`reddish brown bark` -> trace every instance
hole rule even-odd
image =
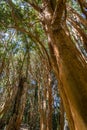
[[[61,81],[62,85],[62,92],[60,88],[60,93],[63,100],[63,103],[65,103],[65,109],[67,112],[68,117],[70,122],[70,129],[73,130],[86,130],[87,128],[87,113],[86,108],[87,110],[87,103],[86,105],[87,99],[87,85],[86,81],[87,73],[87,66],[85,62],[78,51],[77,50],[73,42],[70,37],[66,34],[61,25],[60,20],[54,20],[56,24],[56,27],[55,27],[51,24],[51,20],[53,21],[52,17],[53,15],[52,10],[50,9],[49,2],[47,7],[46,5],[46,7],[44,11],[44,22],[45,24],[43,25],[46,31],[47,36],[48,34],[48,39],[50,51],[52,63],[54,69],[56,74],[57,74],[57,78]],[[56,15],[56,19],[57,18],[61,19],[62,16],[62,12],[60,12],[59,14],[58,12],[58,18]],[[60,10],[64,8],[60,7]],[[66,101],[68,103],[66,106]],[[64,99],[65,97],[66,95],[66,99]],[[68,108],[67,106],[68,104],[69,106]],[[59,0],[61,1],[63,0]]]

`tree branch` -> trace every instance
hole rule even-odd
[[[56,29],[56,30],[61,27],[60,26],[62,20],[63,14],[66,9],[66,0],[57,0],[57,1],[54,13],[53,14],[52,23],[51,23],[54,30]]]
[[[67,17],[72,17],[71,14],[75,16],[76,18],[76,20],[77,18],[79,23],[81,23],[87,30],[87,23],[86,19],[85,19],[79,14],[71,7],[68,5],[67,6],[67,12],[70,13],[70,16]]]
[[[37,12],[41,13],[42,11],[41,7],[38,6],[32,2],[32,4],[30,1],[24,0],[26,2],[34,8]]]
[[[87,4],[85,0],[78,0],[78,2],[84,15],[86,16],[86,20],[87,18],[87,11],[84,9],[87,9]]]

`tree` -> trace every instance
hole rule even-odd
[[[86,61],[87,55],[86,31],[87,27],[87,14],[86,10],[87,6],[86,0],[82,2],[81,0],[75,1],[74,0],[72,5],[72,1],[68,0],[69,1],[63,0],[42,0],[37,1],[25,0],[23,2],[20,0],[13,2],[9,0],[5,2],[2,0],[5,9],[3,16],[2,13],[1,14],[1,19],[0,24],[2,25],[1,29],[4,28],[15,28],[15,29],[27,34],[31,39],[31,40],[37,44],[39,44],[40,48],[44,50],[44,51],[47,55],[49,62],[51,62],[51,66],[54,70],[56,74],[59,84],[60,95],[62,99],[69,122],[70,129],[72,130],[76,129],[81,130],[81,129],[86,130],[87,128],[87,110],[86,112],[87,106],[86,102],[87,100],[87,85],[86,81],[87,73],[87,65]],[[5,19],[2,19],[4,14],[5,18],[7,13],[6,11],[8,7],[9,8],[8,15],[9,18],[5,21]],[[50,51],[46,51],[46,45],[48,45]],[[78,5],[80,5],[80,9],[77,9]],[[80,16],[83,12],[84,17]],[[50,53],[50,57],[49,59],[49,55]],[[71,16],[72,14],[73,18]]]
[[[85,130],[86,128],[86,116],[85,118],[86,112],[84,115],[85,108],[86,110],[86,106],[85,102],[87,97],[86,96],[86,86],[87,88],[86,79],[86,75],[87,67],[85,61],[82,60],[84,59],[81,59],[84,64],[85,67],[81,67],[83,66],[81,62],[81,61],[78,60],[78,56],[79,58],[81,57],[79,52],[77,50],[73,42],[69,36],[65,31],[66,31],[65,28],[62,27],[62,21],[66,19],[64,17],[65,5],[66,2],[64,2],[61,0],[56,4],[54,14],[50,4],[49,2],[47,7],[46,5],[47,3],[48,2],[44,1],[44,6],[46,7],[44,10],[44,20],[42,21],[46,21],[44,26],[46,30],[48,37],[51,56],[51,57],[54,69],[55,68],[57,76],[60,80],[61,83],[63,88],[66,96],[66,100],[67,100],[71,110],[70,116],[72,113],[72,120],[76,122],[74,122],[74,126],[69,125],[71,129],[81,129],[81,128]],[[64,99],[64,93],[62,96],[63,98],[63,102],[65,102]],[[76,118],[77,117],[78,122],[75,121],[75,120]],[[84,105],[81,105],[81,101],[82,103]],[[79,125],[80,123],[81,125],[80,127]],[[69,112],[68,110],[67,114]],[[67,109],[66,112],[68,109],[67,107]],[[74,116],[73,114],[74,112]],[[85,87],[82,87],[83,86]],[[61,89],[60,90],[61,92]],[[78,91],[79,90],[81,91]],[[79,121],[79,124],[78,123]]]

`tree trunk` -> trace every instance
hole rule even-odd
[[[44,99],[41,97],[41,93],[40,93],[40,83],[38,84],[38,108],[40,113],[40,130],[47,130],[47,125],[46,125],[46,91],[44,90],[43,94],[44,93],[44,96],[45,96]],[[44,89],[46,89],[44,88]]]
[[[61,98],[60,105],[60,130],[64,130],[64,108],[63,103]]]
[[[3,109],[1,109],[0,114],[0,115],[4,115],[0,118],[0,129],[4,129],[2,128],[8,123],[9,119],[10,118],[9,113],[12,109],[12,107],[15,97],[17,93],[17,88],[16,85],[13,89],[11,96],[11,97],[8,98],[7,96],[6,101]],[[7,118],[6,119],[6,117],[7,117]]]
[[[44,9],[44,20],[43,24],[46,34],[48,37],[49,47],[51,56],[52,64],[53,67],[58,79],[59,79],[62,85],[60,89],[60,94],[64,104],[64,102],[65,102],[65,105],[64,105],[66,112],[67,110],[67,115],[70,121],[69,125],[71,130],[86,130],[87,128],[87,102],[86,104],[87,100],[87,65],[85,61],[83,59],[80,54],[77,50],[74,43],[73,42],[67,33],[68,32],[65,32],[60,22],[61,17],[59,13],[59,17],[60,19],[56,21],[55,22],[56,24],[55,28],[52,26],[51,21],[53,18],[52,12],[49,5]],[[67,101],[68,103],[67,106],[66,104]],[[64,98],[65,96],[67,98],[65,99]],[[67,107],[68,104],[70,106],[68,107]],[[59,12],[62,13],[61,11]]]
[[[19,130],[22,119],[25,106],[26,102],[27,87],[27,85],[25,81],[24,82],[24,78],[23,78],[19,80],[21,81],[20,82],[18,88],[17,94],[15,100],[13,111],[12,115],[6,128],[6,130]]]
[[[51,43],[50,45],[52,49],[53,47],[54,54],[56,61],[55,67],[54,65],[55,70],[60,71],[58,73],[57,71],[58,77],[61,81],[64,87],[65,88],[63,88],[66,94],[67,99],[69,103],[71,111],[72,111],[73,120],[75,121],[75,129],[82,130],[80,129],[86,130],[87,128],[87,110],[86,112],[87,106],[86,102],[87,100],[87,85],[86,81],[87,73],[87,68],[86,64],[81,57],[79,53],[74,46],[71,40],[66,34],[62,28],[60,31],[53,32],[50,36]],[[50,53],[52,54],[53,53],[50,49]],[[53,56],[51,57],[53,60],[54,62]],[[59,70],[58,69],[59,67]]]
[[[52,87],[51,74],[49,74],[48,78],[49,76],[48,81],[48,96],[47,94],[48,98],[47,96],[48,100],[48,109],[47,112],[48,110],[47,115],[47,130],[52,130],[52,100],[53,102],[52,95]]]
[[[71,105],[70,107],[69,99],[68,99],[63,86],[60,80],[58,80],[59,82],[58,86],[60,95],[63,102],[64,107],[65,111],[67,114],[69,124],[70,130],[75,130],[75,122],[72,116]]]

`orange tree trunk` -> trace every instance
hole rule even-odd
[[[50,36],[51,43],[50,46],[52,46],[54,52],[54,56],[56,60],[56,64],[54,64],[53,64],[56,71],[58,77],[62,83],[64,88],[63,88],[66,94],[67,99],[69,103],[72,113],[73,118],[75,122],[75,128],[79,130],[83,129],[83,130],[87,129],[87,125],[86,127],[87,121],[87,110],[86,112],[87,106],[87,84],[86,80],[87,74],[87,68],[86,64],[81,57],[79,53],[73,45],[72,41],[71,40],[65,33],[63,29],[62,28],[59,32],[57,31],[52,33]],[[49,52],[53,54],[52,50]],[[52,59],[53,63],[54,63],[54,59]],[[52,56],[51,58],[53,58]]]
[[[60,92],[61,97],[63,101],[66,112],[70,122],[69,124],[71,130],[87,130],[87,90],[87,65],[85,61],[83,59],[80,54],[77,50],[73,42],[69,36],[62,27],[60,21],[61,23],[61,17],[62,13],[61,9],[63,9],[61,3],[58,11],[59,11],[55,22],[55,17],[54,18],[55,23],[52,26],[53,15],[50,6],[49,2],[47,6],[45,5],[44,13],[43,24],[46,34],[48,37],[49,47],[51,56],[52,64],[53,67],[58,79],[60,80],[59,82],[61,83]],[[46,4],[47,0],[43,3]],[[66,102],[68,103],[66,106]],[[67,106],[68,104],[69,106],[69,107]],[[63,0],[59,0],[61,1]]]

